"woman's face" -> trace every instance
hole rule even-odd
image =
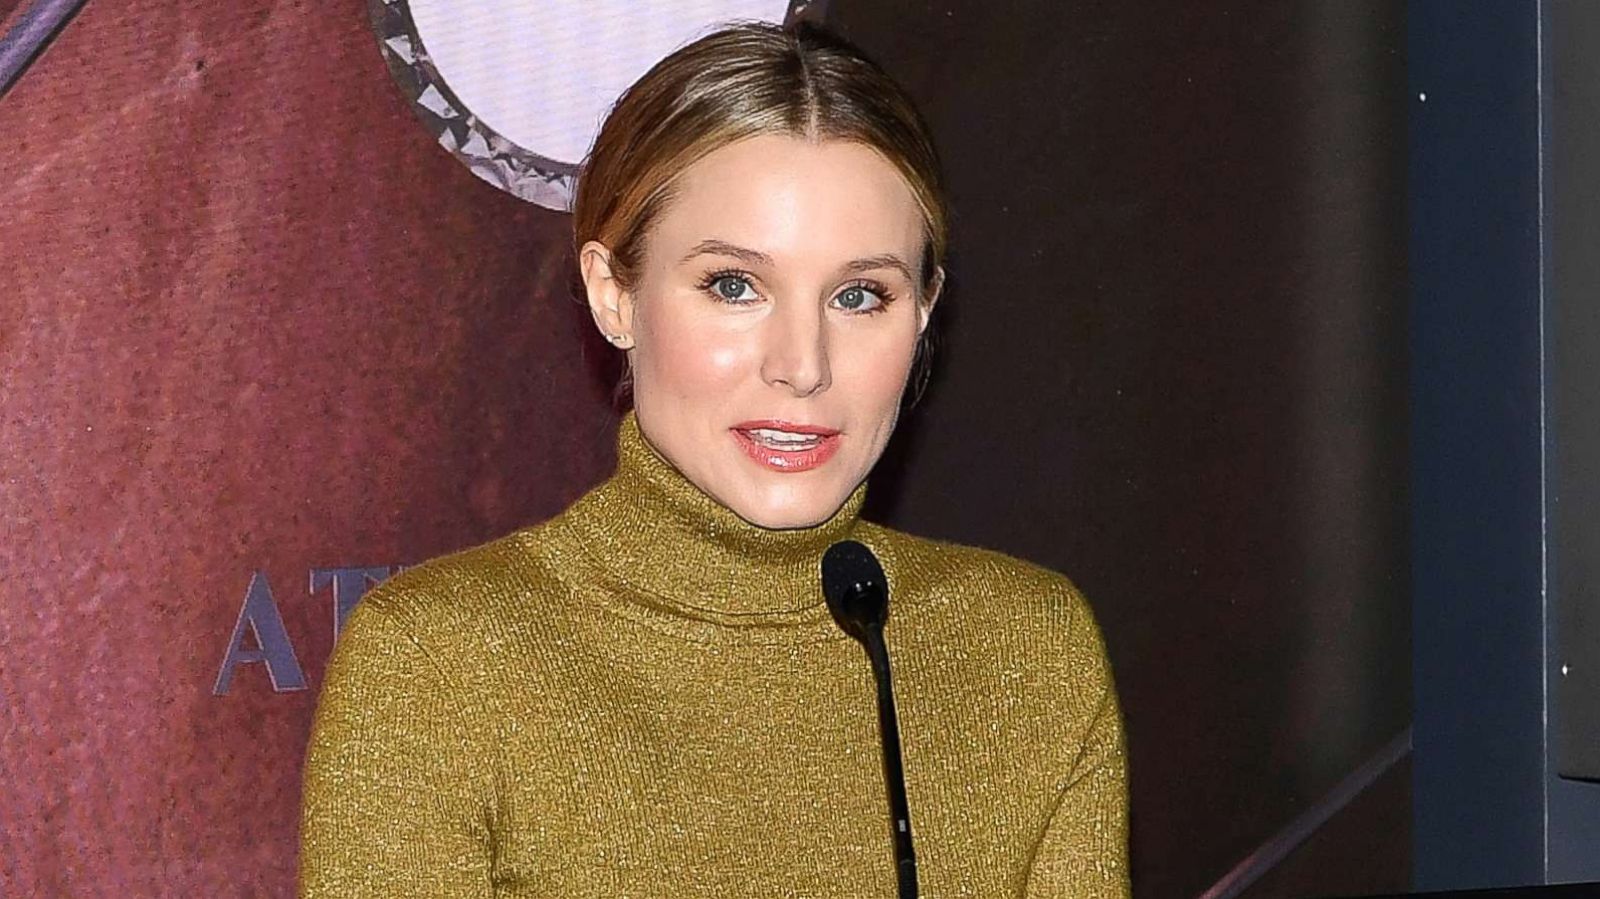
[[[674,195],[648,235],[635,291],[625,294],[609,279],[605,248],[591,242],[580,259],[597,323],[605,332],[630,337],[635,407],[641,431],[650,444],[698,487],[749,522],[768,528],[804,528],[829,518],[871,470],[893,430],[916,344],[939,287],[921,297],[916,275],[922,264],[924,221],[912,192],[892,164],[864,144],[761,135],[726,146],[704,157],[680,174]]]

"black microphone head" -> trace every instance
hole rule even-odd
[[[821,585],[831,612],[845,630],[859,637],[867,627],[882,627],[887,617],[888,591],[886,578],[880,563],[868,547],[856,541],[847,540],[832,544],[824,554],[821,563]]]

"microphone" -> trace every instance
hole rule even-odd
[[[884,770],[891,811],[899,898],[916,899],[918,892],[915,857],[913,848],[897,721],[892,690],[889,656],[883,635],[888,609],[887,581],[880,563],[868,547],[856,541],[846,540],[834,544],[824,553],[821,563],[821,583],[830,612],[844,631],[863,643],[872,665],[876,684]]]

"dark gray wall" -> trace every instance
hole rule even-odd
[[[869,513],[916,532],[999,548],[1066,572],[1085,589],[1106,630],[1128,721],[1132,759],[1134,884],[1140,898],[1196,897],[1405,728],[1410,719],[1407,503],[1403,29],[1399,5],[1379,2],[1015,3],[946,0],[931,4],[834,2],[829,18],[908,83],[929,116],[945,159],[955,211],[953,286],[937,317],[942,339],[934,385],[873,479]],[[1395,775],[1256,889],[1261,897],[1396,891],[1409,885],[1408,810],[1408,783]]]

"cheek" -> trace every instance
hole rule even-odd
[[[848,385],[851,392],[870,398],[875,405],[892,406],[897,403],[906,381],[915,352],[916,334],[914,327],[889,329],[858,341],[834,354],[832,362],[835,390]]]
[[[690,314],[676,314],[671,307],[658,307],[656,315],[640,318],[638,377],[648,379],[654,388],[688,399],[706,390],[722,389],[739,378],[751,365],[752,343],[748,335],[742,335],[717,322]]]

